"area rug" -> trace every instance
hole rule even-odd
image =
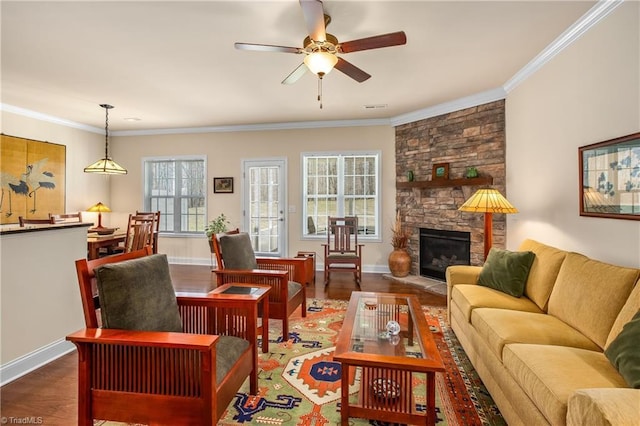
[[[339,363],[333,361],[332,354],[348,302],[344,301],[317,299],[307,299],[307,318],[300,317],[299,310],[290,317],[290,337],[284,342],[280,335],[280,321],[270,321],[269,340],[269,353],[259,352],[259,395],[249,395],[248,379],[225,412],[218,424],[225,426],[256,425],[308,426],[340,425],[341,368]],[[436,391],[437,425],[507,425],[446,322],[446,308],[423,306],[423,310],[446,368],[446,372],[436,374]],[[425,396],[425,375],[417,374],[413,384],[417,410],[424,411],[426,405]],[[392,424],[364,419],[350,418],[350,425],[381,425]],[[357,399],[359,376],[355,376],[349,391],[352,399]],[[113,426],[121,424],[113,422],[95,422],[96,425]]]

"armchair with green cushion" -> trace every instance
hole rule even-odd
[[[76,264],[86,328],[67,336],[78,348],[78,425],[91,426],[94,419],[146,424],[216,424],[247,377],[251,374],[251,394],[257,394],[257,369],[254,363],[255,342],[246,340],[247,334],[240,325],[247,324],[246,313],[239,309],[228,310],[218,302],[209,300],[205,303],[191,297],[184,298],[176,297],[171,281],[166,255],[153,253],[148,245],[143,250],[88,261],[82,258]],[[226,324],[235,324],[233,330],[226,330]]]
[[[216,275],[218,286],[228,283],[237,282],[265,285],[269,285],[271,289],[269,296],[269,318],[282,320],[283,336],[284,341],[288,339],[288,317],[301,305],[301,315],[306,318],[306,289],[308,277],[307,269],[312,263],[311,259],[299,258],[256,257],[248,234],[237,230],[217,235],[212,235],[211,240],[217,262],[217,269],[212,270]]]

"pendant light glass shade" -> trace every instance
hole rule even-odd
[[[108,111],[114,107],[107,104],[101,104],[100,106],[105,109],[106,114],[105,125],[105,154],[103,158],[84,168],[84,173],[93,173],[110,175],[113,174],[127,174],[127,170],[111,159],[108,154]]]

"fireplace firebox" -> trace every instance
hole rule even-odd
[[[453,265],[470,265],[470,232],[451,231],[425,228],[420,228],[419,250],[420,248],[419,271],[420,275],[441,280],[445,280],[445,272],[447,267]]]

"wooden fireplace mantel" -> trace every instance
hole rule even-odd
[[[482,177],[470,178],[448,179],[440,179],[424,181],[398,182],[396,184],[396,189],[417,189],[440,188],[446,187],[469,186],[493,185],[493,178],[490,176],[480,176]]]

